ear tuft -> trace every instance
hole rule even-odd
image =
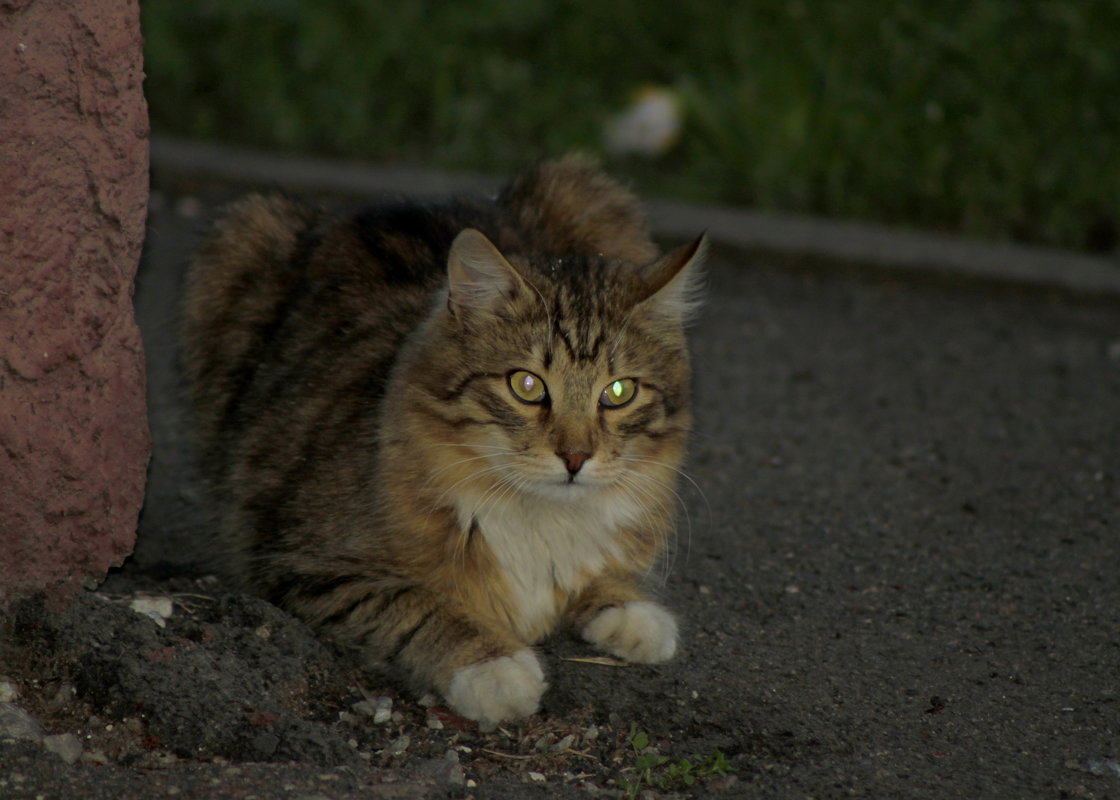
[[[645,269],[646,284],[649,293],[642,304],[680,322],[687,322],[698,309],[702,301],[703,266],[709,247],[708,236],[704,233],[691,243],[681,246],[660,258]]]
[[[448,257],[449,306],[456,315],[491,309],[516,289],[521,280],[515,270],[497,248],[486,236],[476,229],[468,228],[460,232],[452,243]]]

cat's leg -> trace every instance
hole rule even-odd
[[[547,685],[537,654],[513,634],[470,619],[446,607],[434,593],[418,586],[410,586],[349,596],[349,602],[320,623],[339,638],[359,645],[375,662],[392,662],[406,669],[419,686],[436,688],[458,714],[478,722],[484,730],[505,721],[535,714]]]
[[[663,607],[650,599],[627,577],[602,576],[594,581],[572,602],[567,615],[584,639],[606,652],[632,662],[655,663],[670,659],[677,650],[679,630],[675,617]]]

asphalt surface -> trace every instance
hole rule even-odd
[[[582,650],[563,640],[544,649],[552,686],[541,717],[559,722],[586,714],[604,726],[645,731],[673,761],[722,752],[735,772],[733,780],[652,790],[668,796],[1017,798],[1120,797],[1120,301],[981,281],[929,279],[854,265],[716,247],[711,260],[708,303],[693,333],[697,430],[682,494],[681,526],[662,595],[683,620],[683,654],[666,666],[614,669],[564,661]],[[218,195],[181,185],[157,188],[136,302],[148,352],[154,456],[137,552],[117,584],[205,573],[211,556],[205,498],[190,468],[189,429],[175,362],[175,311],[182,268]],[[166,770],[61,765],[30,744],[0,748],[0,766],[24,775],[12,798],[64,791],[72,796],[162,796],[178,777],[188,796],[292,797],[284,782],[321,797],[389,796],[350,782],[312,780],[322,769],[290,764],[252,765],[230,774],[214,764],[182,762]],[[430,789],[460,797],[585,797],[596,793],[558,775],[504,777],[490,785],[462,755],[467,783]]]

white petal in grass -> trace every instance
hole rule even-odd
[[[666,87],[654,86],[644,86],[636,92],[630,105],[620,113],[607,121],[604,130],[604,140],[608,151],[617,154],[637,154],[651,157],[660,155],[667,151],[678,139],[682,123],[681,105],[677,96]]]

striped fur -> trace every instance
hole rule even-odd
[[[545,163],[518,178],[496,200],[460,199],[437,205],[403,203],[336,217],[284,198],[253,196],[232,205],[196,259],[189,278],[184,317],[185,364],[193,392],[204,467],[211,481],[234,572],[252,589],[376,660],[401,664],[421,687],[434,686],[462,713],[487,724],[532,713],[546,684],[531,645],[563,623],[612,653],[638,660],[662,660],[676,649],[676,622],[649,599],[640,584],[664,548],[673,523],[676,477],[690,426],[688,357],[683,331],[702,254],[700,241],[659,258],[635,199],[587,162],[571,158]],[[525,402],[510,387],[514,371],[526,371],[547,388],[543,402]],[[637,380],[637,393],[618,408],[599,404],[605,388],[622,379]]]

